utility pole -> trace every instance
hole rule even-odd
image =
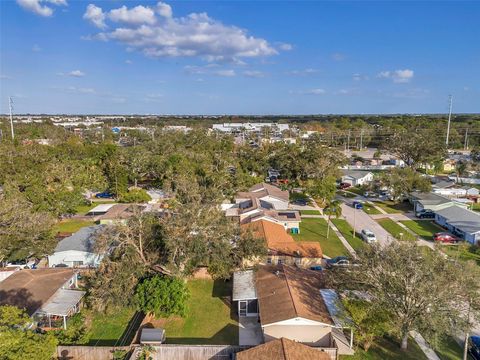
[[[360,138],[360,152],[363,148],[363,128],[361,129]]]
[[[464,146],[464,150],[468,150],[468,128],[466,128],[465,135]]]
[[[10,116],[11,134],[12,140],[14,140],[14,136],[13,119],[12,113],[13,107],[13,101],[12,97],[9,97],[9,108]]]
[[[449,95],[449,112],[447,128],[446,143],[447,148],[448,150],[449,140],[450,126],[451,120],[452,108],[453,96],[451,95]]]
[[[349,129],[347,141],[347,151],[348,153],[350,148],[349,147],[350,142],[350,138],[351,130]]]

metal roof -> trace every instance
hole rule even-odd
[[[350,327],[352,324],[352,320],[347,314],[335,290],[331,289],[320,289],[320,292],[329,313],[333,321],[337,327]]]
[[[257,299],[257,295],[255,283],[255,274],[253,270],[247,270],[245,271],[238,271],[234,273],[233,278],[233,292],[232,299],[233,301],[253,299]]]
[[[412,192],[411,195],[413,198],[419,202],[424,205],[438,205],[452,202],[454,201],[448,198],[434,193],[428,192]]]
[[[86,292],[84,291],[74,290],[60,289],[52,296],[53,297],[39,309],[38,312],[46,314],[61,316],[65,316],[69,315],[71,310],[78,304]]]
[[[161,328],[143,328],[141,332],[140,342],[141,344],[148,343],[160,343],[164,342],[165,338],[165,330]]]
[[[467,233],[475,233],[480,232],[480,215],[472,211],[459,206],[453,205],[441,210],[437,211],[436,210],[436,214],[445,218],[450,225],[455,227]]]
[[[55,252],[67,251],[72,250],[88,252],[94,252],[94,247],[95,241],[97,234],[105,225],[96,225],[82,228],[78,231],[72,235],[61,240],[57,245]]]
[[[104,213],[106,212],[115,205],[116,205],[115,203],[111,203],[109,204],[101,204],[92,209],[88,211],[89,215],[91,213]]]

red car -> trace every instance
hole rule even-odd
[[[339,188],[340,189],[345,189],[351,187],[351,184],[347,183],[342,183],[344,182],[340,183]]]
[[[434,241],[438,241],[444,243],[456,243],[460,240],[458,238],[451,234],[443,232],[439,233],[436,233],[434,236]]]

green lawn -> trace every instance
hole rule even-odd
[[[361,349],[356,349],[355,355],[351,356],[341,355],[339,360],[425,360],[427,358],[423,352],[413,339],[409,338],[408,347],[406,351],[402,351],[397,343],[392,340],[385,338],[375,341],[367,353]]]
[[[327,230],[327,223],[325,219],[319,218],[304,218],[300,224],[300,234],[292,234],[295,240],[300,241],[315,241],[319,242],[325,255],[332,257],[343,255],[349,255],[348,251],[347,251],[336,234],[330,229],[329,239],[326,238]]]
[[[190,297],[188,301],[188,313],[186,318],[170,317],[164,320],[162,326],[166,331],[167,339],[167,343],[188,344],[229,344],[234,345],[238,344],[238,322],[235,313],[235,308],[230,306],[231,298],[231,282],[225,282],[221,280],[201,280],[197,279],[188,281],[187,286],[190,291]]]
[[[73,233],[77,231],[81,228],[83,227],[95,225],[96,224],[92,221],[80,220],[71,219],[67,219],[61,221],[54,226],[54,231],[55,233],[60,232],[69,232]]]
[[[347,221],[343,219],[331,219],[332,222],[338,229],[347,240],[354,250],[358,250],[359,249],[365,245],[363,241],[360,238],[360,236],[357,232],[355,238],[353,238],[353,228],[349,225]]]
[[[320,211],[316,210],[301,210],[300,213],[302,215],[320,215]]]
[[[413,210],[412,206],[409,202],[405,202],[395,203],[392,201],[387,200],[383,201],[376,201],[375,204],[386,212],[390,214],[397,213],[402,213],[407,212]]]
[[[381,212],[373,206],[373,204],[369,202],[366,202],[363,207],[363,211],[366,213],[370,215],[374,215],[381,214]]]
[[[467,261],[468,260],[475,260],[480,267],[480,255],[478,255],[467,250],[469,249],[464,246],[452,245],[444,245],[446,246],[441,246],[441,251],[443,252],[452,258],[456,259],[457,258],[461,260]]]
[[[434,348],[435,351],[441,360],[457,360],[463,358],[463,350],[461,346],[451,336],[447,336],[446,338],[440,339]]]
[[[348,192],[342,191],[338,191],[337,194],[346,198],[355,198],[356,196],[357,195]]]
[[[434,234],[438,232],[445,231],[441,227],[437,226],[433,221],[419,220],[409,220],[407,221],[401,221],[401,223],[408,227],[411,230],[421,237],[426,240],[432,240]]]
[[[111,346],[123,344],[125,345],[129,345],[134,335],[134,326],[129,327],[130,321],[134,318],[135,310],[131,308],[120,308],[106,314],[94,312],[87,312],[86,317],[91,321],[90,330],[90,338],[89,345],[104,346]],[[127,332],[127,330],[132,330]]]
[[[99,204],[92,203],[90,204],[83,204],[76,207],[76,214],[79,215],[84,215],[89,211],[98,205]]]
[[[377,222],[388,232],[395,238],[399,240],[416,240],[415,237],[406,230],[392,220],[388,218],[384,218],[382,219],[378,219]]]
[[[363,196],[364,192],[365,194],[365,189],[360,187],[350,187],[344,190],[346,190],[347,191],[355,193],[355,194]]]
[[[480,212],[480,203],[474,203],[476,204],[472,204],[472,210]]]

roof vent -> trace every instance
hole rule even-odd
[[[278,278],[280,274],[280,272],[281,271],[277,270],[276,269],[275,274]]]

